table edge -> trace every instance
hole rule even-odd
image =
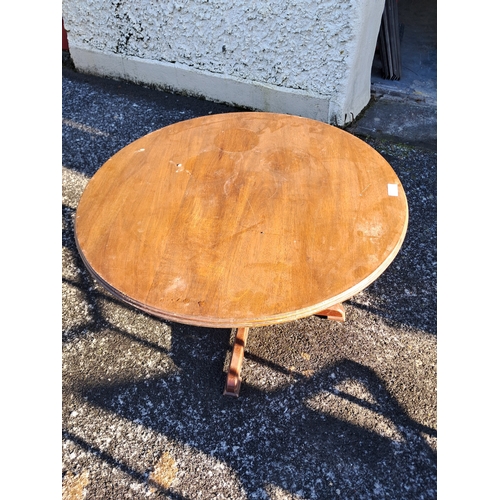
[[[336,304],[343,303],[373,283],[390,265],[398,254],[406,235],[408,224],[408,208],[406,214],[405,225],[398,243],[376,270],[354,286],[335,296],[310,306],[293,311],[268,316],[258,319],[245,319],[239,320],[227,318],[214,318],[203,316],[188,316],[167,312],[147,305],[137,301],[113,287],[94,271],[86,259],[75,235],[75,240],[78,252],[86,268],[95,281],[114,297],[127,304],[152,316],[177,323],[201,327],[216,328],[222,328],[259,327],[285,323],[312,316]]]

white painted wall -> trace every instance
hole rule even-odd
[[[258,110],[295,114],[342,126],[354,119],[369,102],[371,67],[385,0],[62,0],[63,16],[73,62],[78,70],[109,77],[119,78],[194,95],[201,95],[209,99]]]

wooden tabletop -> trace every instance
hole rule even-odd
[[[106,162],[88,183],[76,211],[75,232],[78,249],[87,267],[100,284],[121,300],[149,313],[176,322],[201,326],[226,328],[274,324],[309,316],[348,299],[374,281],[389,265],[401,247],[408,224],[407,200],[402,185],[390,165],[369,145],[340,129],[314,120],[282,114],[250,112],[213,115],[180,122],[153,132],[128,145]]]

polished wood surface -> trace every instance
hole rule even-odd
[[[149,134],[125,147],[104,164],[88,183],[76,211],[75,232],[78,249],[88,269],[105,288],[122,300],[151,314],[181,323],[212,327],[250,327],[284,322],[316,314],[348,299],[374,281],[389,265],[401,247],[408,223],[408,207],[403,187],[390,165],[370,146],[353,136],[332,126],[306,118],[270,113],[249,112],[213,115],[180,122]]]

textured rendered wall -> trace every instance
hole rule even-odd
[[[298,114],[342,125],[356,116],[370,99],[370,72],[384,0],[117,0],[63,0],[63,15],[73,61],[78,69],[102,75],[127,79],[256,109]]]

